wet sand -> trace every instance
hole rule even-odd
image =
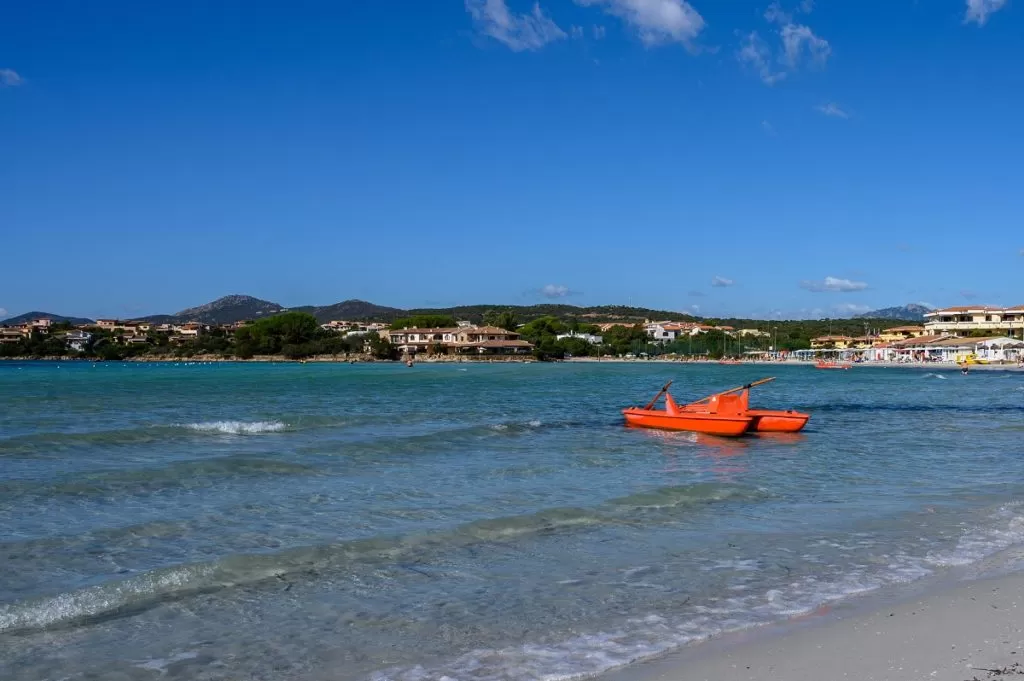
[[[607,675],[604,681],[825,681],[843,679],[855,681],[967,681],[1024,677],[1024,575],[1014,575],[968,583],[872,611],[834,618],[825,613],[812,614],[785,629],[750,631],[699,645],[682,653]]]

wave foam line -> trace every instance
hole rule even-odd
[[[265,433],[280,432],[287,428],[287,424],[279,421],[259,421],[251,422],[228,420],[184,424],[184,427],[194,431],[238,435],[248,435]]]

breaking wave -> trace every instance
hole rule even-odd
[[[216,421],[185,424],[185,428],[196,431],[236,435],[248,435],[281,432],[287,428],[287,424],[279,421],[258,421],[252,422],[225,420],[223,421]]]

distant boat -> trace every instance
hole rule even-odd
[[[839,362],[820,360],[815,363],[815,368],[820,369],[829,369],[848,370],[852,367],[852,363],[848,362]]]

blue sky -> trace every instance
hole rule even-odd
[[[4,253],[0,308],[12,315],[33,309],[71,315],[123,317],[174,311],[230,293],[247,293],[286,305],[327,304],[354,297],[402,307],[486,303],[632,304],[725,316],[835,316],[906,302],[1024,304],[1024,68],[1024,4],[1010,0],[895,0],[768,3],[743,0],[443,0],[396,2],[253,2],[108,0],[87,2],[10,3],[0,24],[0,249]]]

